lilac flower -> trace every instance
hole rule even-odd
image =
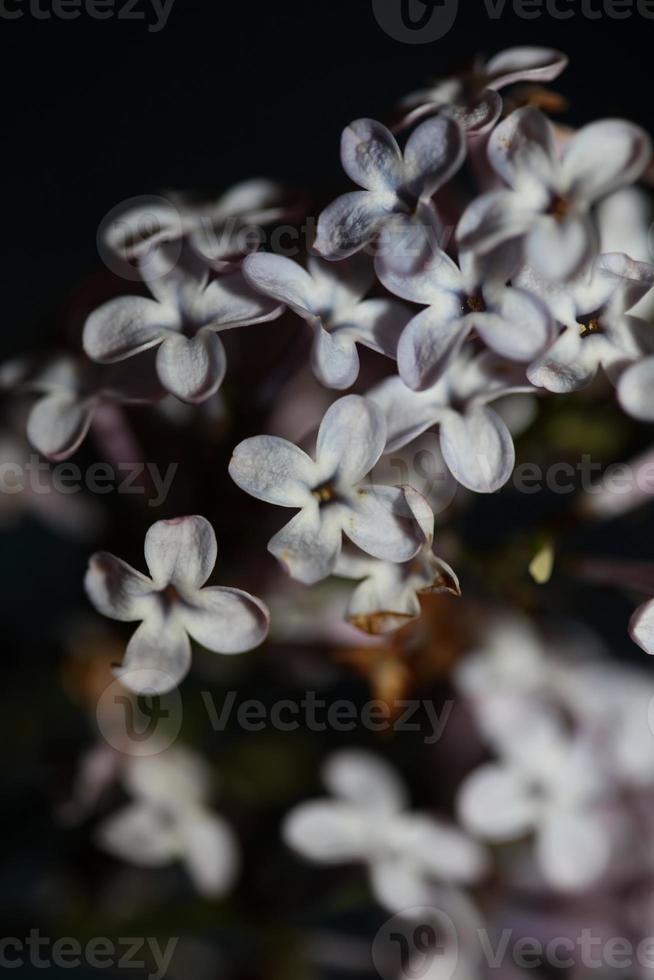
[[[584,127],[573,135],[559,154],[552,125],[539,110],[529,107],[515,111],[494,130],[490,138],[488,152],[491,165],[510,187],[481,194],[465,211],[458,226],[457,235],[460,248],[485,254],[509,239],[519,239],[523,244],[525,262],[546,279],[567,280],[577,275],[597,252],[596,232],[589,216],[590,208],[609,193],[638,179],[651,158],[651,145],[647,134],[637,126],[619,119],[602,120]]]
[[[379,278],[391,292],[406,299],[427,305],[427,309],[413,318],[401,336],[398,348],[398,369],[403,381],[413,390],[423,390],[434,385],[460,350],[470,333],[475,330],[487,346],[501,356],[518,361],[532,361],[553,338],[554,326],[545,304],[524,289],[507,287],[508,269],[491,268],[468,253],[461,253],[460,269],[444,251],[436,249],[426,264],[415,272],[403,273],[380,257],[376,263]]]
[[[116,402],[128,404],[147,404],[162,398],[165,393],[155,373],[153,357],[146,353],[136,357],[128,366],[123,364],[107,367],[99,367],[91,362],[66,356],[59,357],[25,384],[25,390],[38,392],[41,396],[32,408],[27,421],[27,435],[32,445],[45,456],[53,460],[67,459],[78,449],[88,432],[96,412],[103,402]]]
[[[618,398],[621,406],[627,414],[641,421],[650,422],[654,421],[654,356],[649,356],[634,364],[624,371],[619,380],[617,387]]]
[[[428,202],[437,189],[445,184],[461,165],[465,155],[465,141],[459,123],[445,115],[426,121],[410,136],[403,154],[392,134],[381,123],[368,119],[357,120],[344,130],[341,145],[341,159],[348,176],[365,190],[345,194],[332,203],[319,217],[315,248],[323,257],[331,261],[345,258],[363,248],[393,216],[398,216],[400,228],[406,236],[422,235],[421,225],[429,225],[433,219],[433,212]]]
[[[530,270],[524,270],[517,280],[547,302],[557,320],[564,325],[564,330],[549,349],[530,365],[527,374],[533,384],[555,392],[569,392],[590,384],[601,366],[614,381],[625,367],[654,349],[651,324],[628,313],[654,286],[654,266],[633,260],[622,254],[606,254],[598,257],[589,276],[584,275],[564,286],[543,282]]]
[[[355,394],[338,399],[326,412],[317,435],[315,460],[293,444],[275,436],[259,436],[245,440],[236,447],[229,468],[232,479],[244,490],[257,498],[279,506],[299,509],[299,513],[269,541],[268,549],[284,566],[291,576],[307,584],[313,584],[333,572],[341,550],[343,533],[366,553],[383,560],[401,562],[411,559],[422,546],[423,536],[401,487],[363,485],[363,481],[382,454],[386,440],[386,428],[382,412],[368,400]],[[428,505],[422,500],[422,507],[429,512]]]
[[[369,260],[359,255],[336,265],[310,257],[307,271],[288,258],[267,253],[259,253],[245,258],[243,269],[246,280],[258,291],[285,304],[309,323],[313,330],[312,367],[317,378],[328,387],[342,389],[351,387],[360,372],[357,342],[393,359],[396,355],[398,339],[411,314],[403,305],[386,298],[363,300],[374,283],[374,271]]]
[[[269,622],[268,610],[260,600],[238,589],[222,587],[203,587],[215,565],[217,550],[215,534],[210,524],[202,517],[192,516],[157,522],[147,532],[145,540],[145,558],[151,577],[145,576],[112,554],[100,551],[91,558],[85,580],[86,592],[97,611],[115,620],[141,623],[129,642],[123,663],[115,672],[124,685],[136,693],[163,693],[176,687],[189,671],[191,659],[190,637],[211,651],[227,654],[241,653],[257,646],[266,638]]]
[[[491,401],[513,394],[533,390],[517,377],[507,375],[504,365],[487,353],[475,359],[459,356],[433,387],[420,392],[411,391],[399,377],[389,378],[368,393],[367,397],[382,409],[386,419],[387,433],[386,454],[406,445],[435,424],[439,426],[440,444],[444,459],[455,479],[465,487],[478,493],[490,493],[500,488],[509,478],[513,470],[515,455],[512,437],[507,425],[489,405]]]
[[[500,89],[518,82],[537,82],[550,81],[558,77],[568,64],[568,58],[562,53],[552,49],[526,46],[506,49],[493,57],[486,63],[477,61],[472,69],[455,76],[438,80],[432,87],[412,93],[403,100],[402,106],[412,111],[400,123],[404,129],[426,116],[445,109],[458,120],[469,135],[481,135],[495,124],[502,112],[502,100],[498,93]]]
[[[430,898],[437,883],[469,884],[480,879],[486,870],[485,850],[457,828],[422,813],[408,812],[405,791],[393,770],[383,761],[363,750],[349,749],[330,756],[323,769],[323,782],[335,798],[315,800],[300,804],[286,816],[283,827],[283,837],[288,845],[309,860],[325,864],[361,861],[367,866],[374,895],[381,905],[394,912],[431,904]]]
[[[128,804],[100,824],[95,835],[98,846],[118,858],[144,868],[163,867],[178,861],[184,865],[198,892],[207,897],[217,897],[226,893],[233,883],[238,869],[239,855],[236,838],[228,824],[207,806],[210,784],[209,774],[203,759],[184,748],[171,748],[158,755],[128,757],[124,776],[125,788],[132,798]]]
[[[221,385],[226,371],[226,354],[218,333],[224,330],[272,320],[280,315],[283,308],[251,290],[239,272],[211,280],[206,269],[178,266],[160,277],[156,257],[151,254],[144,268],[144,274],[153,299],[136,296],[122,297],[110,301],[91,314],[85,325],[83,339],[85,352],[95,361],[109,363],[121,361],[147,349],[156,348],[156,370],[165,389],[185,402],[200,403],[211,397]]]

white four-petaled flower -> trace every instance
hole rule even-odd
[[[144,551],[150,578],[109,553],[101,552],[92,556],[85,580],[87,594],[98,611],[113,619],[126,622],[142,621],[129,642],[122,665],[116,669],[116,674],[127,687],[137,693],[160,694],[175,688],[189,671],[191,660],[190,637],[211,651],[227,654],[241,653],[258,646],[268,634],[269,612],[260,600],[241,590],[225,587],[204,586],[216,562],[217,545],[213,528],[203,517],[191,516],[156,522],[146,534]]]

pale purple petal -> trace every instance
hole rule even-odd
[[[115,814],[102,821],[95,834],[95,840],[98,846],[115,857],[141,867],[159,867],[175,861],[179,856],[179,841],[176,826],[168,820],[165,812],[161,809],[143,802],[137,802],[124,807]]]
[[[200,894],[212,898],[225,894],[233,884],[238,870],[238,845],[233,831],[223,819],[200,807],[188,809],[178,821],[178,832],[180,840],[181,857],[192,881]]]
[[[269,626],[269,616],[267,608],[260,600],[241,590],[222,587],[208,587],[200,590],[180,609],[179,615],[190,636],[204,647],[214,652],[226,654],[234,654],[250,650],[260,645],[266,637]]]
[[[155,345],[172,331],[178,330],[180,326],[179,313],[171,306],[165,306],[153,300],[135,296],[117,298],[106,303],[89,316],[84,326],[83,341],[84,350],[91,359],[101,362],[109,362],[121,360]]]
[[[317,291],[312,278],[300,265],[289,258],[269,253],[256,253],[246,257],[242,267],[244,276],[251,286],[268,296],[285,303],[301,315],[307,312],[315,313],[314,295]]]
[[[584,215],[570,215],[561,220],[545,215],[537,220],[527,237],[526,246],[526,261],[538,271],[545,279],[552,280],[571,279],[580,273],[595,254],[597,247],[596,233],[589,218]]]
[[[314,248],[320,255],[329,260],[341,260],[355,253],[370,241],[397,205],[395,195],[362,191],[349,193],[338,198],[323,211],[319,218]]]
[[[489,88],[499,89],[520,81],[539,82],[552,80],[558,77],[568,64],[568,57],[555,49],[533,46],[520,46],[504,50],[490,59],[486,66],[486,83]]]
[[[556,154],[553,127],[545,115],[538,109],[531,107],[525,107],[512,112],[493,132],[490,138],[488,148],[488,156],[492,166],[507,184],[517,189],[526,181],[541,183],[547,186],[556,186],[554,175],[556,171]]]
[[[325,578],[332,573],[342,547],[342,533],[343,511],[340,505],[332,503],[320,508],[316,502],[311,502],[269,541],[268,549],[280,562],[290,576],[307,585],[312,585]]]
[[[581,338],[579,327],[569,327],[563,333],[547,351],[530,365],[527,372],[528,377],[532,384],[556,393],[564,393],[580,389],[592,381],[596,373],[599,363],[592,337]]]
[[[124,686],[135,693],[155,695],[166,693],[178,686],[190,669],[191,661],[191,648],[188,636],[182,625],[175,616],[170,616],[166,619],[159,615],[148,616],[138,628],[130,640],[121,666],[115,668],[115,674]]]
[[[155,586],[151,580],[112,554],[105,552],[98,552],[91,557],[85,577],[84,584],[87,595],[94,606],[101,614],[118,621],[131,622],[142,620],[153,611],[156,600],[153,594]]]
[[[430,196],[440,187],[460,168],[466,154],[466,142],[462,127],[451,115],[442,114],[424,122],[412,133],[407,142],[404,153],[405,173],[405,189],[417,198]]]
[[[440,421],[440,441],[444,458],[450,470],[459,483],[469,489],[479,493],[493,493],[508,481],[513,470],[515,455],[512,437],[504,422],[493,410],[481,405],[473,405],[463,414],[449,410]]]
[[[654,422],[654,357],[648,357],[627,369],[621,376],[617,389],[618,397],[621,405],[625,412],[637,419],[647,422]]]
[[[629,625],[629,633],[632,639],[648,654],[654,654],[654,600],[651,600],[638,607],[632,616]]]
[[[415,392],[408,388],[399,377],[393,377],[386,380],[368,392],[367,397],[378,405],[384,413],[387,427],[387,441],[384,453],[390,453],[405,446],[437,422],[446,410],[446,392],[434,395],[433,391]]]
[[[383,452],[386,439],[386,428],[383,415],[375,404],[358,395],[348,395],[339,399],[327,410],[319,428],[316,446],[316,459],[325,480],[337,479],[347,485],[352,486],[360,482],[371,470]]]
[[[89,430],[97,404],[97,399],[78,400],[75,396],[58,393],[41,398],[33,407],[28,417],[26,429],[29,442],[42,454],[53,460],[62,460],[71,456],[82,443]]]
[[[461,271],[454,261],[443,251],[437,248],[425,265],[412,272],[399,270],[385,260],[383,250],[376,263],[376,270],[380,280],[387,289],[395,295],[413,302],[431,306],[440,303],[455,302],[457,297],[464,289],[464,280]],[[382,234],[382,239],[386,237],[387,228]]]
[[[211,281],[205,289],[195,294],[187,312],[191,320],[197,327],[208,326],[213,330],[223,330],[266,322],[278,318],[283,311],[283,305],[278,301],[265,296],[253,289],[240,272],[229,275],[225,275]]]
[[[327,387],[340,390],[347,389],[353,385],[359,374],[359,359],[354,342],[356,338],[345,331],[328,332],[318,323],[315,330],[311,356],[312,369],[316,377]]]
[[[188,403],[195,404],[205,401],[217,391],[222,383],[226,370],[226,355],[222,342],[212,330],[202,329],[193,337],[189,338],[181,334],[170,334],[161,345],[157,353],[156,364],[158,376],[166,389],[181,400]]]
[[[472,328],[472,324],[467,318],[447,319],[447,315],[454,310],[448,310],[445,319],[440,306],[428,308],[414,318],[405,329],[399,341],[397,357],[399,373],[404,383],[413,390],[421,391],[431,387],[436,383],[459,352],[468,334]],[[453,308],[459,307],[460,313],[460,304],[452,303]]]
[[[349,803],[329,800],[319,800],[300,804],[285,817],[282,829],[282,836],[287,845],[308,859],[323,863],[336,863],[357,860],[365,857],[370,845],[369,835],[370,823],[360,808]]]
[[[311,502],[311,493],[318,481],[318,472],[315,462],[298,447],[283,439],[271,436],[257,436],[243,441],[235,449],[229,465],[229,473],[236,484],[251,495],[272,504],[288,507],[302,507]]]
[[[506,241],[524,234],[532,225],[534,218],[541,210],[542,201],[538,199],[528,200],[510,190],[500,189],[481,194],[466,208],[457,227],[456,235],[460,250],[470,250],[485,253]]]
[[[402,157],[396,140],[385,126],[371,119],[361,119],[353,121],[343,132],[341,143],[341,158],[344,170],[355,183],[370,191],[395,191],[402,179],[403,173]]]
[[[366,809],[389,814],[400,812],[407,807],[408,801],[404,787],[393,768],[381,758],[365,750],[353,748],[339,751],[329,757],[322,770],[323,782],[330,793],[341,798],[347,802]]]
[[[343,525],[343,531],[351,541],[368,554],[383,561],[404,562],[414,557],[424,542],[424,535],[407,502],[402,488],[381,485],[360,489]]]
[[[494,293],[491,311],[470,316],[475,328],[488,347],[500,355],[516,361],[525,362],[532,361],[543,351],[554,338],[555,326],[544,304],[524,290],[517,288],[506,288]]]
[[[474,835],[494,841],[503,842],[522,836],[533,826],[539,815],[538,800],[518,771],[496,763],[487,763],[472,772],[464,781],[458,794],[457,807],[462,823]]]
[[[170,585],[187,594],[191,594],[202,587],[209,577],[215,565],[217,554],[217,542],[212,526],[205,518],[195,515],[175,519],[158,521],[149,528],[145,538],[144,552],[147,565],[156,587],[162,589]]]
[[[611,848],[609,836],[598,815],[591,811],[583,812],[559,810],[550,814],[540,828],[536,843],[539,862],[545,877],[552,885],[564,891],[580,891],[591,886],[604,871],[609,861]]]
[[[633,182],[640,177],[651,158],[652,150],[650,139],[644,130],[633,124],[617,118],[598,121],[585,126],[574,135],[565,147],[562,162],[562,166],[567,192],[573,198],[590,203],[620,187]]]
[[[338,324],[336,333],[346,332],[353,340],[389,357],[396,358],[398,341],[403,330],[411,318],[411,310],[396,301],[385,299],[372,299],[360,303],[352,308],[343,322]]]

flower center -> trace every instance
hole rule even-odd
[[[549,213],[558,221],[565,219],[569,212],[571,207],[571,202],[562,196],[555,196],[550,204]]]
[[[579,318],[577,322],[578,322],[580,329],[579,333],[582,338],[601,332],[601,324],[597,314],[593,314],[586,317]]]
[[[329,483],[324,483],[313,489],[312,494],[319,503],[321,505],[329,503],[334,501],[336,494],[334,487]]]
[[[477,294],[466,297],[464,308],[467,307],[468,312],[477,313],[485,312],[486,306],[483,298],[481,294]]]

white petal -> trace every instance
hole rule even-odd
[[[107,552],[98,552],[91,557],[84,581],[85,589],[90,600],[98,611],[109,618],[126,622],[138,621],[146,617],[152,610],[155,601],[153,596],[154,586],[152,581],[120,559]]]
[[[371,119],[361,119],[353,121],[343,132],[341,143],[341,158],[344,170],[355,183],[368,190],[394,191],[401,181],[403,172],[401,155],[396,140],[385,126]]]
[[[169,617],[166,621],[159,615],[151,615],[141,624],[130,639],[122,665],[115,668],[115,673],[123,685],[135,693],[155,695],[166,693],[178,686],[190,669],[191,659],[191,649],[188,636],[176,617]]]
[[[312,368],[315,375],[325,386],[340,390],[347,389],[353,385],[359,374],[359,359],[354,340],[351,336],[337,332],[329,333],[319,323],[315,329],[314,340],[312,348],[311,359]]]
[[[235,449],[229,465],[229,473],[236,484],[254,497],[276,505],[290,507],[302,507],[311,501],[311,491],[318,482],[317,466],[310,457],[295,445],[281,438],[272,436],[257,436],[243,441]]]
[[[644,130],[633,124],[617,118],[598,121],[585,126],[574,135],[567,144],[563,155],[562,168],[569,192],[573,197],[590,203],[619,187],[633,182],[638,179],[651,159],[652,151],[650,140]]]
[[[488,148],[488,157],[494,169],[510,185],[516,189],[524,180],[531,180],[551,186],[556,157],[553,128],[546,116],[538,108],[526,107],[515,111],[496,127],[490,138]]]
[[[376,260],[376,271],[381,281],[390,292],[402,298],[425,305],[434,305],[452,303],[464,289],[464,280],[460,269],[448,255],[440,249],[436,249],[426,264],[410,273],[399,271],[385,261],[383,254]]]
[[[545,278],[551,280],[568,280],[579,274],[591,259],[596,251],[597,245],[595,232],[589,219],[581,215],[571,215],[560,221],[550,216],[543,216],[537,221],[527,237],[526,246],[526,262],[532,266]]]
[[[654,653],[654,600],[650,600],[639,607],[634,613],[631,618],[629,626],[629,632],[631,637],[646,653],[650,654]]]
[[[420,814],[406,814],[398,817],[393,826],[391,840],[397,849],[412,856],[418,866],[422,866],[426,872],[441,880],[463,883],[471,883],[479,879],[486,869],[486,856],[484,848],[456,827]]]
[[[198,327],[209,326],[213,329],[222,330],[266,322],[277,318],[283,311],[283,305],[275,300],[263,295],[252,288],[240,271],[230,275],[224,275],[210,282],[205,289],[194,293],[187,309],[188,318]]]
[[[226,368],[226,359],[224,346],[216,334],[209,330],[202,330],[190,339],[180,334],[170,334],[161,345],[157,353],[156,364],[159,377],[165,388],[181,400],[193,404],[205,401],[217,391],[224,379]]]
[[[348,803],[324,800],[303,803],[291,811],[285,818],[282,829],[282,836],[287,845],[309,859],[327,864],[356,860],[365,856],[368,847],[371,824],[361,809]]]
[[[331,794],[340,797],[350,804],[381,813],[396,813],[404,809],[408,802],[404,788],[394,769],[379,757],[365,750],[352,748],[343,750],[330,756],[322,769],[323,782]]]
[[[434,251],[438,249],[446,233],[431,200],[424,200],[410,213],[401,212],[390,215],[383,223],[376,246],[376,265],[380,268],[385,268],[399,277],[404,276],[408,277],[420,272],[431,262]]]
[[[447,320],[438,307],[429,307],[412,319],[401,336],[398,346],[398,371],[404,383],[413,390],[421,391],[431,387],[437,382],[458,354],[473,324],[465,317]]]
[[[286,257],[267,253],[256,253],[246,257],[242,267],[244,276],[253,288],[288,305],[298,313],[315,312],[314,303],[316,288],[310,275],[297,263]]]
[[[610,856],[610,842],[606,829],[593,813],[554,811],[541,826],[537,839],[537,851],[540,865],[544,875],[550,884],[564,891],[582,890],[592,885],[605,870]]]
[[[269,541],[268,549],[280,562],[291,576],[309,586],[325,578],[332,573],[341,549],[343,512],[339,504],[330,504],[320,508],[316,502],[311,502]]]
[[[96,398],[80,400],[73,394],[69,395],[58,393],[41,398],[34,406],[27,420],[27,436],[34,448],[50,459],[63,460],[71,456],[82,443],[90,427],[97,404]]]
[[[160,867],[172,862],[179,857],[179,840],[175,825],[167,822],[165,813],[156,807],[143,802],[139,802],[127,806],[101,823],[95,835],[96,842],[99,847],[120,859],[144,867]]]
[[[325,209],[319,217],[314,248],[320,255],[330,260],[340,260],[352,255],[369,242],[385,220],[393,211],[397,204],[395,196],[363,191],[346,194],[340,197]]]
[[[404,305],[389,299],[371,299],[360,303],[350,311],[337,328],[337,332],[346,331],[354,341],[389,357],[396,358],[399,337],[411,318],[411,313]]]
[[[499,355],[522,362],[530,361],[537,357],[552,340],[554,335],[554,325],[545,306],[525,290],[517,288],[500,289],[494,296],[490,312],[472,316],[474,326],[486,344]]]
[[[501,842],[522,836],[533,826],[538,814],[538,801],[518,772],[508,767],[493,763],[488,763],[474,770],[464,781],[459,791],[457,805],[459,816],[468,830],[475,835],[494,841]]]
[[[307,268],[313,282],[313,288],[320,293],[320,309],[329,309],[336,318],[344,311],[348,311],[357,305],[368,293],[376,281],[372,258],[364,253],[358,253],[338,263],[329,262],[312,255],[308,257]]]
[[[495,248],[501,243],[524,234],[531,226],[535,216],[540,212],[542,201],[536,198],[533,202],[510,190],[501,189],[484,193],[475,198],[464,212],[457,227],[456,236],[460,249],[484,253]]]
[[[507,49],[499,53],[489,60],[486,66],[487,79],[486,84],[493,89],[503,88],[518,81],[549,81],[558,77],[568,64],[568,57],[557,50],[534,46],[520,46]]]
[[[144,548],[146,563],[156,587],[162,589],[172,584],[182,592],[192,594],[206,582],[215,565],[217,553],[216,537],[211,524],[202,516],[190,516],[169,520],[162,520],[152,525],[146,534]]]
[[[316,447],[316,456],[318,464],[325,480],[331,480],[335,478],[345,486],[352,486],[360,482],[371,470],[383,452],[386,439],[386,429],[383,414],[374,403],[358,395],[348,395],[337,400],[325,413],[318,432]]]
[[[436,388],[423,392],[415,392],[408,388],[399,377],[392,377],[382,382],[370,391],[367,397],[378,405],[384,413],[387,427],[387,441],[384,453],[390,453],[407,445],[437,422],[446,410],[446,393]]]
[[[416,197],[429,197],[459,169],[465,156],[466,148],[465,137],[461,126],[451,115],[443,114],[426,121],[416,128],[407,141],[404,153],[406,189]]]
[[[654,357],[648,357],[629,368],[622,374],[617,388],[618,396],[621,406],[628,414],[637,419],[648,422],[654,421]]]
[[[563,393],[579,389],[592,381],[600,362],[595,355],[596,348],[592,343],[593,337],[580,337],[580,328],[569,327],[544,354],[531,364],[527,372],[530,381],[535,385],[557,393]]]
[[[146,298],[131,296],[118,298],[110,301],[91,314],[84,325],[83,340],[84,350],[91,359],[102,362],[110,362],[123,359],[157,344],[172,330],[178,329],[180,324],[178,313],[175,309]]]
[[[266,637],[269,626],[269,616],[267,608],[260,600],[241,590],[222,587],[206,587],[195,593],[189,603],[183,607],[179,614],[184,625],[191,637],[207,649],[224,654],[240,653],[257,647]]]
[[[481,493],[492,493],[505,484],[511,476],[515,460],[515,453],[512,438],[506,425],[493,410],[480,405],[473,405],[463,415],[450,410],[442,419],[440,426],[440,441],[444,459],[457,481],[470,490]]]
[[[236,877],[239,862],[237,841],[229,825],[221,818],[201,808],[189,808],[179,823],[178,831],[181,839],[182,858],[192,880],[199,893],[211,897],[223,895],[229,890]]]
[[[432,906],[434,884],[428,880],[412,858],[403,854],[395,855],[390,854],[376,859],[370,866],[371,886],[377,902],[389,911],[404,913],[410,909]]]
[[[410,560],[419,550],[424,541],[424,537],[400,487],[372,486],[357,491],[356,500],[343,525],[343,531],[355,544],[368,554],[385,561],[402,562]]]

